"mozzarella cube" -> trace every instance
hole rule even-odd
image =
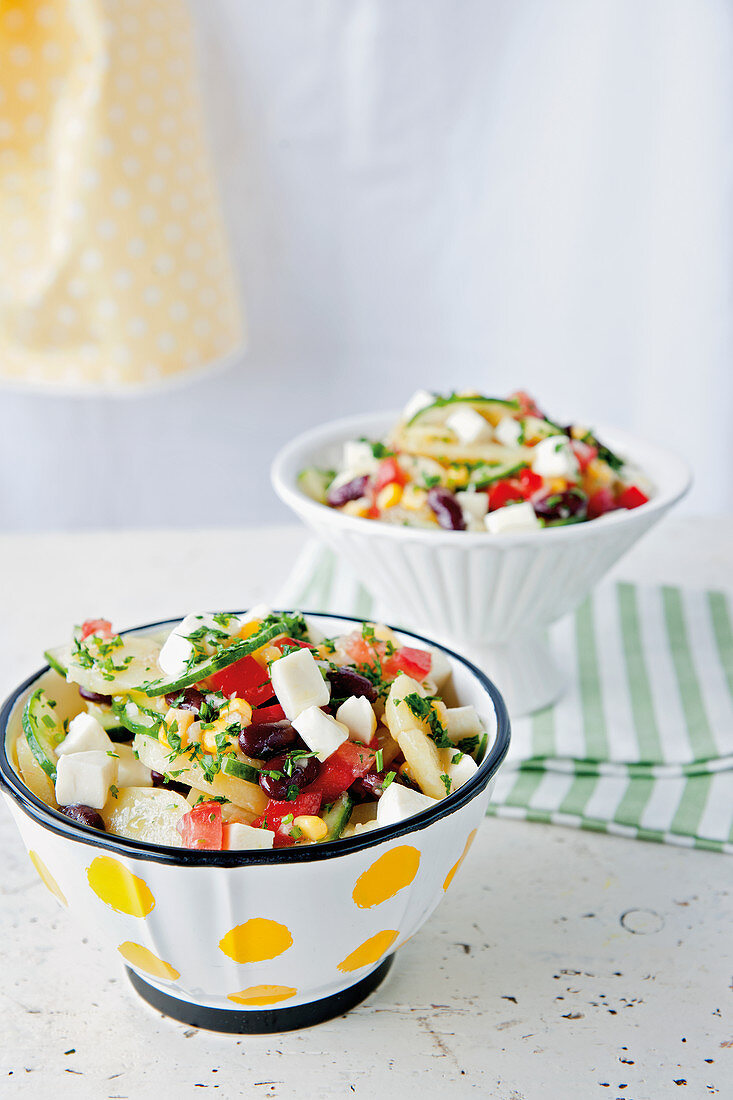
[[[404,407],[402,413],[403,420],[409,421],[423,409],[433,404],[435,400],[435,395],[424,389],[419,389],[413,395]]]
[[[274,692],[287,718],[291,721],[308,708],[318,708],[329,703],[330,695],[330,686],[323,676],[310,650],[302,648],[275,661],[269,669]]]
[[[529,501],[507,505],[487,514],[484,521],[487,530],[495,535],[505,532],[519,532],[537,529],[541,526]]]
[[[261,850],[273,848],[275,833],[269,830],[258,828],[239,822],[233,822],[223,825],[223,850]]]
[[[463,754],[458,762],[449,764],[448,773],[451,783],[451,794],[461,788],[477,771],[477,766],[471,755]]]
[[[304,616],[305,621],[308,633],[308,638],[312,645],[320,645],[326,639],[326,635],[322,630],[317,620],[310,616]]]
[[[166,640],[158,656],[158,663],[163,673],[170,677],[178,677],[186,671],[189,661],[193,655],[194,651],[192,643],[173,630]]]
[[[564,478],[573,481],[579,474],[579,467],[578,462],[567,437],[562,435],[544,437],[534,448],[532,464],[532,471],[545,478]]]
[[[488,494],[484,492],[464,492],[462,491],[455,494],[457,502],[461,508],[464,520],[468,526],[473,521],[481,521],[486,515],[488,511]]]
[[[111,751],[113,747],[111,740],[97,719],[88,713],[82,712],[74,717],[69,724],[67,735],[56,749],[58,756],[74,753],[94,751]]]
[[[371,743],[376,731],[377,722],[374,710],[368,699],[362,696],[352,696],[344,701],[336,712],[336,719],[348,728],[350,738],[361,742],[367,745]]]
[[[463,738],[476,735],[481,736],[484,731],[481,720],[474,706],[468,705],[447,709],[445,725],[447,734],[452,741],[456,742]]]
[[[308,747],[314,753],[320,762],[325,762],[336,750],[342,744],[349,738],[349,730],[347,726],[324,712],[317,706],[311,706],[292,719],[292,724]]]
[[[460,442],[465,445],[491,440],[493,436],[492,428],[488,421],[475,410],[469,407],[457,409],[446,418],[446,424],[457,436]]]
[[[114,750],[117,754],[117,776],[116,783],[118,787],[152,787],[152,770],[136,757],[130,744],[119,744],[114,746]]]
[[[96,809],[102,809],[109,795],[110,787],[116,782],[118,760],[102,751],[85,751],[62,756],[58,759],[55,793],[58,804],[62,806],[81,804]]]
[[[364,474],[370,474],[376,471],[379,464],[374,455],[372,447],[367,441],[349,441],[344,444],[342,466],[354,477]]]
[[[510,416],[504,415],[495,428],[495,437],[501,444],[507,447],[514,447],[518,446],[522,435],[523,428],[519,421]]]
[[[393,781],[384,791],[379,800],[377,810],[377,824],[379,828],[391,825],[417,814],[437,804],[437,800]]]

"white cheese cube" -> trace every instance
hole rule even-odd
[[[577,459],[566,436],[555,435],[544,438],[534,448],[532,464],[532,471],[545,478],[564,478],[573,481],[579,474],[579,467]]]
[[[474,774],[477,770],[477,765],[471,756],[464,754],[458,762],[449,764],[448,770],[448,774],[451,781],[451,793],[455,792],[467,782]]]
[[[368,442],[360,441],[349,441],[344,444],[342,466],[347,471],[354,477],[364,474],[371,474],[377,469],[378,461],[374,456],[372,447]]]
[[[372,740],[376,731],[377,720],[374,710],[368,699],[362,696],[352,696],[344,701],[336,712],[336,719],[348,728],[350,738],[368,745]]]
[[[488,421],[475,410],[469,407],[457,409],[446,418],[446,425],[455,433],[462,444],[471,444],[491,440],[493,436],[492,428]]]
[[[435,400],[435,395],[424,389],[418,389],[412,396],[404,407],[402,413],[402,417],[405,421],[409,421],[419,412],[423,409],[433,404]]]
[[[461,508],[464,520],[468,526],[473,521],[482,521],[488,512],[488,494],[484,492],[464,492],[462,491],[455,494],[457,502]]]
[[[318,620],[310,616],[304,617],[308,633],[308,638],[313,645],[319,645],[325,640],[326,636],[319,624]]]
[[[158,656],[158,664],[163,673],[170,677],[177,677],[183,674],[186,670],[194,651],[192,643],[173,630],[165,641]]]
[[[89,751],[70,754],[60,757],[58,762],[55,789],[56,798],[59,805],[83,804],[96,809],[102,809],[109,795],[110,786],[116,782],[118,760],[101,751]]]
[[[223,832],[223,850],[261,850],[273,848],[274,840],[274,832],[237,822],[232,822],[224,825]]]
[[[522,426],[519,421],[510,416],[504,415],[495,428],[495,437],[502,445],[512,448],[518,446],[522,433]]]
[[[116,784],[119,788],[128,787],[153,787],[151,769],[135,757],[131,744],[118,744],[113,747],[113,751],[117,753],[117,777]]]
[[[60,756],[73,753],[95,751],[109,752],[113,747],[111,740],[97,719],[88,713],[82,712],[74,717],[69,724],[67,735],[57,748],[56,753]]]
[[[291,721],[309,707],[324,707],[331,697],[331,687],[323,677],[310,649],[300,649],[295,653],[288,653],[287,657],[282,657],[270,666],[270,678],[278,702],[285,712],[285,717]]]
[[[316,706],[311,706],[300,713],[296,718],[292,719],[292,724],[311,751],[315,753],[318,760],[323,762],[335,752],[337,748],[349,738],[349,730],[347,726],[321,710]]]
[[[484,731],[481,720],[474,706],[469,705],[453,708],[447,708],[445,724],[447,734],[452,741],[456,742],[463,738],[476,735],[481,736]]]
[[[540,523],[529,500],[519,503],[507,505],[487,514],[484,521],[487,530],[494,534],[499,534],[503,532],[520,532],[540,528]]]
[[[378,802],[377,815],[377,827],[389,826],[421,812],[426,809],[437,804],[437,800],[393,781],[384,791]]]

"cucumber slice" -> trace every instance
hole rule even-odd
[[[163,695],[188,687],[218,672],[260,648],[284,632],[285,628],[283,621],[263,628],[258,633],[245,640],[238,641],[197,662],[181,676],[177,677],[160,679],[139,685],[146,695],[152,697]]]
[[[44,656],[51,668],[64,678],[66,678],[67,672],[69,646],[60,646],[44,651]]]
[[[49,778],[55,783],[57,759],[56,746],[65,738],[65,732],[55,713],[54,706],[42,689],[37,689],[27,702],[22,715],[22,724],[27,742],[37,762]]]
[[[240,760],[233,754],[229,753],[224,755],[221,764],[221,773],[253,783],[258,783],[260,776],[259,770],[248,764]]]
[[[163,715],[156,710],[150,705],[140,705],[137,701],[127,696],[118,696],[113,698],[112,709],[118,723],[133,735],[142,734],[157,736],[157,730]],[[142,696],[148,704],[150,703],[146,696]]]
[[[478,467],[470,473],[469,483],[479,490],[484,488],[498,481],[507,479],[515,476],[528,464],[524,461],[501,463],[496,466],[484,465]]]
[[[349,822],[354,806],[354,800],[348,793],[344,791],[322,817],[327,826],[328,831],[322,843],[338,839],[341,835]]]
[[[323,504],[327,503],[327,491],[335,475],[334,470],[326,470],[315,467],[307,467],[300,472],[297,478],[298,486],[305,494],[318,502]]]
[[[437,411],[456,404],[467,404],[481,411],[489,411],[493,406],[500,417],[508,409],[516,412],[519,408],[519,402],[515,400],[481,396],[465,396],[452,394],[447,397],[437,397],[433,403],[421,409],[406,422],[408,427],[421,422],[427,423],[436,421],[435,415]]]

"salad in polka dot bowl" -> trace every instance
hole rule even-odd
[[[50,892],[125,964],[133,985],[155,1008],[192,1025],[227,1031],[278,1031],[308,1025],[341,1013],[364,998],[385,976],[397,948],[418,930],[448,888],[486,811],[494,776],[508,749],[509,724],[502,698],[491,683],[461,656],[411,633],[337,616],[274,612],[256,607],[246,614],[203,613],[118,634],[105,619],[90,620],[75,629],[70,642],[45,653],[50,665],[22,684],[2,708],[0,780],[33,865]]]
[[[578,606],[605,572],[684,495],[690,483],[689,471],[676,455],[625,431],[549,419],[524,392],[503,400],[474,393],[433,394],[420,390],[399,413],[373,413],[331,422],[297,436],[281,449],[272,467],[273,486],[283,501],[350,566],[390,620],[429,634],[466,654],[497,683],[513,716],[530,713],[554,701],[563,692],[564,678],[547,643],[547,628]]]

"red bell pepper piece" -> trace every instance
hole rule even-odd
[[[293,820],[300,815],[310,815],[317,814],[321,806],[322,796],[319,792],[313,792],[309,790],[301,793],[294,801],[269,800],[266,808],[262,815],[252,823],[254,827],[263,827],[275,833],[274,848],[290,846],[295,842],[292,836]],[[288,822],[283,822],[283,818],[288,818]]]
[[[321,770],[316,780],[307,787],[305,793],[319,792],[325,804],[331,803],[341,794],[349,788],[356,779],[360,778],[374,768],[376,751],[360,743],[345,741],[321,766]]]
[[[275,639],[271,644],[282,651],[285,646],[301,648],[315,649],[315,646],[308,642],[286,636]]]
[[[256,725],[264,723],[283,721],[286,717],[282,707],[278,704],[274,704],[269,706],[261,706],[253,710],[251,721],[252,725]]]
[[[497,482],[490,487],[489,494],[489,510],[492,511],[499,509],[509,503],[521,502],[527,498],[529,494],[522,484],[518,479],[506,479]]]
[[[221,806],[220,802],[210,801],[198,805],[180,819],[177,826],[182,838],[183,846],[187,848],[205,850],[221,850],[223,841],[223,828]]]
[[[581,473],[586,471],[591,461],[597,457],[598,453],[598,448],[582,441],[576,440],[571,440],[571,447],[577,459]]]
[[[375,493],[377,493],[388,484],[395,483],[404,486],[409,478],[400,466],[396,458],[389,457],[382,460],[380,463],[375,476],[374,485]]]
[[[248,655],[209,677],[210,686],[228,696],[235,695],[256,706],[273,698],[274,691],[267,671],[252,655]]]
[[[619,495],[616,502],[619,507],[631,510],[636,508],[648,502],[649,498],[645,493],[636,486],[632,485],[625,488]]]
[[[525,466],[520,472],[517,480],[528,498],[540,490],[544,487],[544,480],[541,475],[535,473],[529,466]]]
[[[587,508],[587,514],[589,519],[593,519],[617,509],[617,504],[612,491],[608,488],[600,488],[590,495]]]

